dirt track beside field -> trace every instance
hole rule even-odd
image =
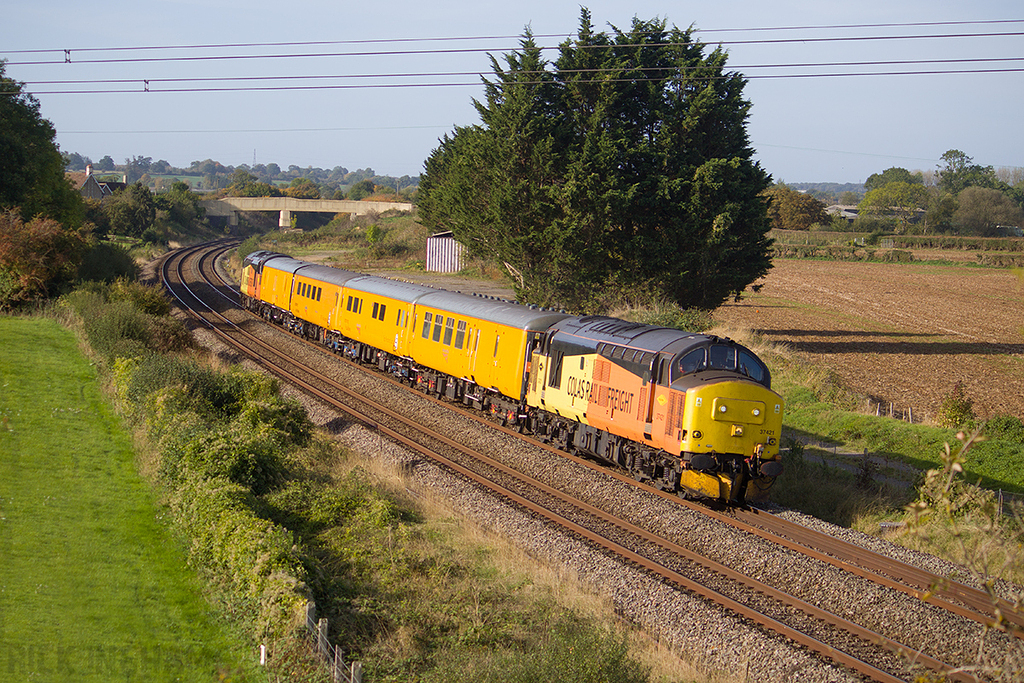
[[[960,381],[980,418],[1006,413],[1024,418],[1024,283],[1007,270],[933,265],[777,260],[758,293],[747,292],[741,302],[729,302],[716,312],[716,318],[729,324],[751,328],[773,341],[784,343],[813,363],[833,369],[852,389],[901,408],[912,408],[916,417],[935,417],[942,399]]]

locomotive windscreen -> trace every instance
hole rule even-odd
[[[706,370],[721,370],[739,373],[765,386],[770,388],[770,374],[765,365],[749,351],[737,345],[717,343],[693,349],[675,358],[672,365],[671,382],[690,374]]]

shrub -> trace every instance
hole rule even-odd
[[[240,411],[236,421],[239,425],[255,428],[261,426],[274,431],[283,442],[300,446],[308,445],[313,433],[313,425],[304,408],[295,399],[284,399],[276,396],[268,399],[252,398],[246,402]]]
[[[911,262],[914,260],[912,252],[898,249],[893,249],[883,253],[881,260],[884,262],[896,262],[900,263]]]
[[[191,477],[183,480],[175,490],[171,502],[172,511],[189,540],[189,560],[192,565],[201,568],[206,574],[230,585],[255,607],[258,628],[264,635],[283,636],[290,625],[294,626],[309,597],[302,557],[290,533],[286,529],[258,517],[252,511],[253,500],[248,490],[223,478],[206,479]]]
[[[256,495],[260,495],[280,485],[284,478],[282,444],[276,434],[266,429],[244,429],[237,425],[199,434],[185,444],[177,459],[166,459],[162,474],[172,481],[195,476],[207,479],[223,478],[242,486]]]
[[[939,426],[953,429],[970,428],[974,423],[976,418],[973,408],[973,400],[966,396],[961,382],[957,382],[953,389],[943,398],[939,409],[938,418]]]
[[[92,348],[109,361],[121,357],[140,357],[151,351],[178,351],[190,348],[195,344],[188,330],[182,322],[167,315],[170,309],[169,301],[159,288],[127,280],[119,280],[112,284],[87,282],[61,300],[61,304],[71,310],[82,322],[83,330]]]
[[[150,337],[149,317],[124,301],[107,305],[102,308],[102,314],[84,319],[85,332],[93,349],[109,360],[119,357],[135,357],[145,353]]]
[[[138,310],[149,315],[160,316],[169,315],[171,309],[170,300],[160,287],[144,284],[134,280],[120,278],[111,285],[108,296],[110,301],[115,302],[125,301],[130,303]]]
[[[112,282],[121,278],[134,279],[138,277],[139,269],[133,258],[127,249],[121,245],[108,242],[100,242],[84,254],[82,262],[79,267],[78,276],[81,280],[88,281]]]
[[[1004,415],[991,418],[984,424],[984,432],[987,438],[991,440],[996,439],[1009,441],[1020,444],[1024,444],[1024,423],[1021,419],[1014,416]]]

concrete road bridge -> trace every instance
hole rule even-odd
[[[370,213],[382,213],[389,210],[412,211],[413,205],[407,202],[355,201],[345,200],[301,199],[286,197],[226,197],[218,199],[204,200],[200,203],[206,208],[207,215],[227,217],[229,225],[238,225],[238,212],[252,212],[256,211],[279,212],[279,228],[291,228],[291,213],[297,212],[348,213],[356,215],[364,215]]]

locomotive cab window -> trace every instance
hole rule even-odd
[[[736,350],[734,347],[722,345],[712,345],[709,350],[709,367],[713,369],[726,370],[736,370]]]
[[[694,349],[673,361],[671,375],[672,382],[685,375],[708,369],[738,372],[763,385],[770,388],[770,375],[765,365],[751,353],[741,348],[723,344],[714,344],[710,346]]]
[[[677,359],[673,365],[672,379],[674,379],[706,368],[706,351],[703,347],[693,350]]]
[[[739,371],[753,380],[770,388],[770,375],[765,365],[758,359],[748,352],[741,350],[739,356]]]

